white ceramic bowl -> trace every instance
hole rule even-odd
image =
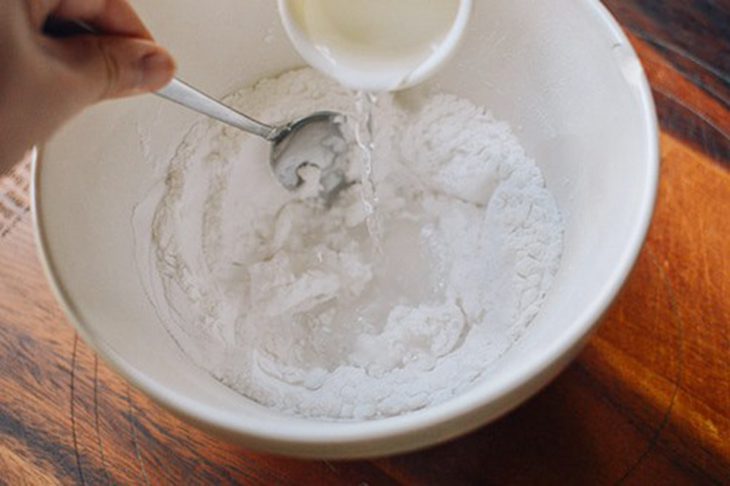
[[[484,382],[446,403],[402,416],[369,422],[331,423],[280,415],[237,395],[189,362],[159,323],[136,274],[131,219],[134,205],[143,199],[159,173],[143,154],[167,161],[196,116],[152,96],[97,106],[65,128],[43,153],[35,166],[35,209],[41,254],[52,285],[69,317],[89,344],[128,380],[164,406],[201,427],[252,448],[308,457],[359,457],[411,450],[451,438],[497,418],[539,390],[575,356],[621,287],[637,257],[651,219],[658,179],[657,125],[651,96],[642,68],[621,29],[597,0],[476,2],[461,50],[431,83],[491,108],[497,117],[511,122],[529,153],[537,160],[567,222],[563,260],[551,294],[529,331],[500,361]],[[303,64],[280,26],[274,1],[217,0],[214,4],[192,0],[161,0],[136,3],[158,38],[177,55],[182,77],[218,96],[262,78]]]

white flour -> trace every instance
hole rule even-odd
[[[526,329],[539,310],[558,267],[562,245],[562,220],[538,168],[524,153],[508,126],[468,101],[449,95],[437,95],[403,103],[397,95],[383,95],[374,109],[373,163],[382,251],[375,252],[367,228],[361,188],[356,185],[341,195],[333,208],[325,209],[313,198],[286,192],[269,172],[267,143],[216,123],[201,123],[192,129],[170,163],[162,197],[158,201],[151,225],[150,295],[170,334],[195,362],[225,384],[264,405],[292,414],[333,419],[368,419],[401,414],[447,400],[485,378],[485,371]],[[324,109],[352,115],[356,96],[308,68],[263,81],[228,98],[227,102],[263,120],[289,120]],[[351,150],[352,173],[361,171],[362,152]]]

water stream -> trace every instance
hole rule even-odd
[[[363,205],[367,214],[366,225],[373,242],[373,246],[377,254],[382,255],[382,224],[378,215],[377,207],[379,201],[374,177],[373,156],[375,150],[373,113],[378,101],[377,94],[360,90],[357,94],[355,129],[356,142],[363,154],[363,159],[361,181],[361,194]]]

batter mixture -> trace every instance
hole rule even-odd
[[[165,182],[145,231],[136,232],[150,252],[143,257],[145,283],[161,320],[186,354],[221,382],[265,406],[300,416],[334,419],[372,419],[405,413],[448,400],[485,378],[485,371],[521,336],[540,309],[557,270],[562,249],[563,221],[535,163],[528,158],[508,126],[470,102],[445,93],[424,96],[382,95],[372,107],[372,184],[353,184],[328,209],[311,189],[292,194],[281,187],[268,168],[268,143],[217,122],[201,122],[188,133],[168,167]],[[227,98],[225,102],[264,121],[292,120],[319,110],[338,111],[357,121],[355,94],[308,68],[262,81]],[[352,180],[358,180],[368,159],[353,134],[347,153]]]

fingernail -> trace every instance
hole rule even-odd
[[[157,52],[144,56],[141,61],[142,75],[141,88],[145,89],[154,90],[159,89],[169,82],[173,75],[174,69],[174,62],[169,55],[163,52]]]

